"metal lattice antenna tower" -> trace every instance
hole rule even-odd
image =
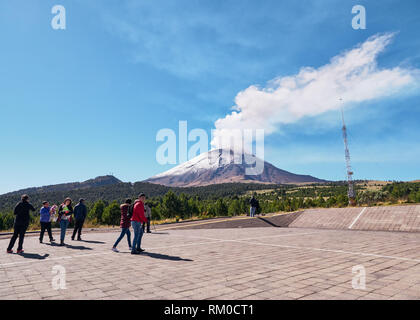
[[[351,205],[355,205],[355,195],[354,190],[353,175],[353,171],[351,166],[349,148],[348,150],[348,145],[347,130],[344,119],[344,115],[343,108],[341,108],[343,126],[342,129],[344,143],[345,149],[345,157],[347,173],[348,187],[348,192],[349,204]],[[342,100],[341,98],[340,101]]]

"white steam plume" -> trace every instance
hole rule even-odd
[[[308,67],[302,68],[298,74],[274,79],[264,88],[253,85],[238,93],[235,99],[234,111],[215,122],[215,130],[228,129],[265,129],[265,136],[276,132],[282,124],[293,123],[306,116],[316,116],[331,110],[338,110],[341,106],[340,97],[348,104],[354,104],[375,99],[385,98],[398,93],[403,89],[419,84],[419,69],[396,67],[389,69],[380,69],[377,64],[377,56],[382,53],[394,36],[393,32],[373,36],[354,48],[332,58],[329,63],[316,69]],[[214,148],[217,137],[217,132],[211,144]]]

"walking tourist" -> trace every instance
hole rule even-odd
[[[131,223],[129,213],[129,211],[132,201],[131,199],[126,199],[125,203],[120,206],[121,214],[121,219],[120,223],[121,233],[119,237],[114,244],[112,250],[115,252],[119,252],[117,248],[118,245],[125,235],[127,235],[127,239],[130,252],[131,250],[132,252],[131,241],[131,236],[130,227]]]
[[[24,252],[23,247],[24,237],[27,229],[29,225],[30,217],[30,211],[35,211],[35,209],[29,202],[29,196],[25,194],[21,196],[21,201],[15,206],[14,211],[15,218],[14,225],[14,232],[7,249],[7,253],[13,253],[13,248],[16,241],[19,236],[17,252],[19,254]]]

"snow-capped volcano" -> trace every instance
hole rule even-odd
[[[230,150],[215,149],[202,154],[167,171],[150,178],[145,181],[149,182],[169,186],[185,187],[190,186],[199,186],[213,184],[233,182],[243,182],[266,183],[280,184],[293,183],[313,183],[326,181],[307,175],[300,175],[291,173],[277,168],[271,164],[260,159],[250,154],[243,154],[239,156]],[[260,166],[261,170],[255,170]]]

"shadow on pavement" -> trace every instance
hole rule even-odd
[[[145,251],[140,255],[146,255],[152,258],[167,260],[176,261],[194,261],[190,259],[185,259],[177,256],[173,256],[162,254],[150,252]]]
[[[71,249],[80,250],[91,250],[93,249],[88,247],[82,246],[77,246],[66,244],[64,246]]]
[[[96,244],[105,244],[105,242],[92,240],[78,240],[76,241],[82,242]]]
[[[41,255],[34,253],[24,253],[26,252],[19,254],[21,256],[25,258],[32,259],[36,259],[41,260],[45,259],[50,255],[48,254]]]
[[[264,222],[274,227],[281,227],[277,225],[266,219],[259,216],[256,217],[259,219],[259,220]]]
[[[56,242],[49,242],[51,243],[44,242],[43,244],[51,246],[58,246],[60,245]]]

